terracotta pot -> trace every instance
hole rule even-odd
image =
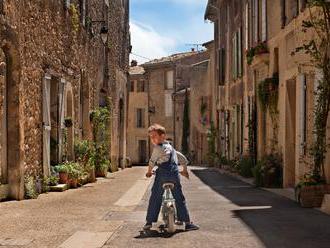
[[[67,184],[68,180],[68,173],[64,172],[60,172],[59,175],[59,183],[62,184]]]
[[[300,203],[302,207],[310,208],[315,207],[321,207],[324,195],[326,194],[330,194],[330,185],[315,185],[311,186],[305,186],[300,189],[298,195],[298,200]]]
[[[78,179],[70,179],[70,187],[73,188],[77,188],[78,186]]]
[[[89,182],[93,183],[96,182],[95,169],[94,167],[90,172],[89,175]]]
[[[103,171],[99,169],[96,169],[95,171],[96,177],[105,177],[106,176],[106,172],[104,169]]]

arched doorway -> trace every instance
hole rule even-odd
[[[24,198],[24,168],[22,159],[22,149],[19,148],[21,144],[19,114],[19,104],[20,106],[19,96],[20,68],[18,51],[14,49],[16,42],[14,40],[9,43],[4,43],[2,50],[0,47],[0,53],[1,87],[2,91],[0,95],[1,99],[0,130],[1,134],[0,140],[1,146],[1,172],[0,172],[2,184],[8,184],[7,195],[10,198],[20,200]]]

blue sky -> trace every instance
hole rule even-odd
[[[188,51],[192,47],[185,44],[193,43],[203,43],[213,39],[213,25],[204,21],[204,16],[207,0],[130,0],[130,19],[133,53],[152,59],[169,55],[173,53]],[[131,55],[131,59],[136,59],[141,63],[148,61],[142,58]]]

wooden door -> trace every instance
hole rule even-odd
[[[51,77],[47,75],[44,79],[43,84],[43,171],[45,176],[49,176],[50,174],[50,139],[51,127],[50,106],[50,89]]]

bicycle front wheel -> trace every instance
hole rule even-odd
[[[168,232],[170,233],[174,233],[175,231],[175,212],[174,207],[170,207],[169,209],[168,216]]]

